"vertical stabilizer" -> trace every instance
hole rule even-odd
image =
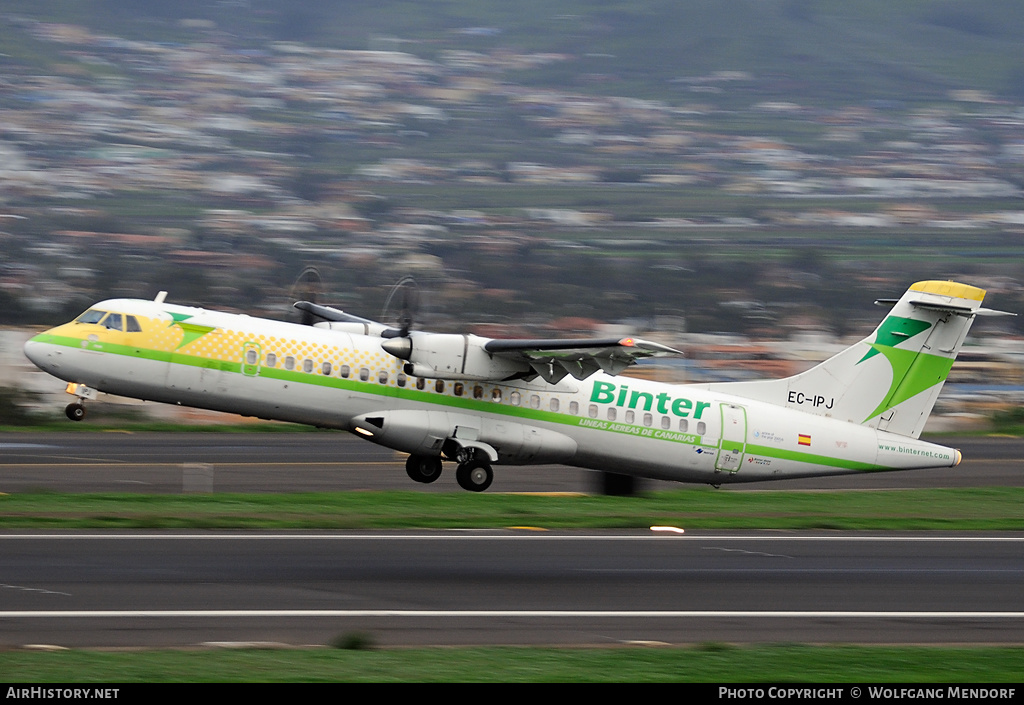
[[[806,372],[782,380],[713,384],[709,388],[814,414],[865,425],[901,435],[918,438],[976,314],[997,313],[980,307],[985,294],[983,289],[953,282],[925,281],[916,283],[896,302],[888,315],[870,336]]]

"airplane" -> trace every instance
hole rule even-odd
[[[87,402],[102,393],[349,431],[371,442],[408,454],[406,469],[411,480],[430,484],[441,476],[444,462],[454,463],[459,486],[480,492],[492,485],[494,465],[563,464],[600,471],[608,478],[652,478],[710,485],[893,470],[957,466],[962,453],[918,438],[975,317],[985,315],[1014,315],[981,307],[986,291],[957,282],[924,281],[913,284],[900,299],[875,301],[892,309],[872,334],[811,369],[785,379],[680,385],[616,376],[640,358],[679,354],[673,348],[638,338],[546,340],[507,340],[412,330],[408,315],[397,328],[307,301],[294,306],[319,321],[311,326],[169,304],[163,291],[154,300],[114,299],[98,303],[73,321],[34,336],[24,346],[25,355],[39,368],[67,382],[66,390],[77,398],[65,409],[69,419],[81,421]]]

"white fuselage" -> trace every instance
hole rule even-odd
[[[497,451],[499,463],[514,464],[554,462],[619,473],[681,481],[717,484],[807,476],[956,465],[958,451],[862,425],[687,385],[672,385],[599,373],[580,381],[567,376],[556,384],[534,381],[453,381],[407,376],[402,361],[381,349],[381,338],[147,301],[115,300],[98,304],[96,309],[121,312],[141,320],[141,332],[112,331],[91,323],[69,323],[36,336],[24,346],[27,357],[51,375],[110,394],[350,431],[367,418],[384,426],[374,441],[411,453],[439,454],[437,439],[452,436],[485,443]]]

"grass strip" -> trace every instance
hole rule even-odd
[[[49,652],[12,651],[0,653],[0,672],[10,681],[22,683],[76,683],[225,682],[629,682],[892,683],[1019,683],[1024,657],[1024,647],[900,647],[775,645],[738,647],[724,644],[706,644],[693,647],[546,648],[501,647],[389,649],[215,650],[164,650],[129,652],[71,651]]]
[[[1024,531],[1024,488],[1000,487],[996,488],[813,492],[782,491],[736,492],[700,488],[655,492],[635,497],[560,495],[441,493],[405,491],[333,492],[328,493],[155,495],[122,493],[88,494],[46,492],[0,495],[0,529],[230,529],[273,530],[430,529],[536,527],[547,529],[633,529],[666,524],[688,529],[888,530],[945,530]]]

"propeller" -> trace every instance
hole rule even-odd
[[[307,301],[314,306],[308,307],[298,307],[302,312],[300,323],[304,325],[312,325],[317,320],[318,316],[314,309],[318,299],[323,294],[323,280],[318,269],[313,266],[307,266],[299,275],[292,287],[291,294],[291,300]]]
[[[301,324],[311,325],[321,320],[336,323],[353,323],[363,326],[363,333],[367,335],[377,335],[386,339],[398,339],[394,344],[404,350],[411,350],[411,341],[410,334],[419,308],[419,293],[415,280],[410,276],[403,277],[391,288],[385,301],[380,322],[353,315],[332,307],[316,303],[317,298],[322,293],[323,283],[318,270],[311,266],[304,269],[293,286],[292,292],[293,298],[301,295],[303,299],[294,303],[293,307],[301,312]],[[400,310],[397,316],[388,314],[400,300]],[[383,322],[390,319],[396,320],[395,327]]]
[[[401,309],[397,316],[396,321],[398,328],[385,331],[381,336],[385,338],[407,338],[414,324],[419,308],[419,289],[413,277],[405,276],[392,287],[385,301],[382,311],[381,320],[386,321],[393,302],[399,295],[401,299]]]

